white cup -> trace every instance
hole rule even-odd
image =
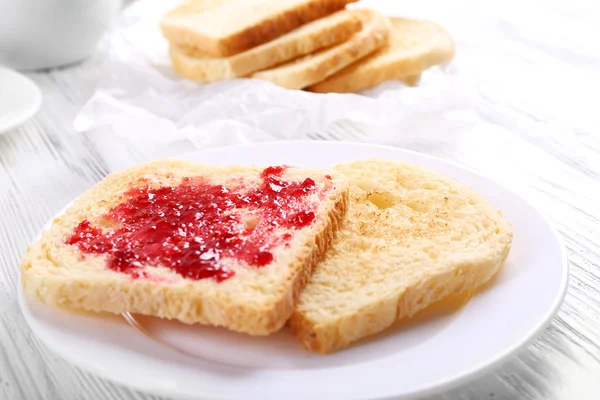
[[[0,0],[0,65],[19,70],[36,70],[61,66],[83,60],[92,54],[102,33],[107,29],[112,19],[120,10],[122,0]]]

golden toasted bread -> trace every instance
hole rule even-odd
[[[289,89],[302,89],[321,81],[356,61],[367,56],[383,46],[387,42],[390,31],[390,24],[388,18],[376,11],[360,9],[351,11],[362,21],[362,29],[345,42],[326,50],[309,55],[287,64],[271,69],[255,73],[252,77],[269,81]]]
[[[376,86],[384,81],[393,80],[405,80],[406,77],[418,75],[429,67],[450,61],[454,55],[455,47],[452,37],[442,28],[433,22],[413,20],[402,18],[391,18],[392,28],[390,39],[387,45],[377,52],[355,63],[322,81],[313,85],[307,89],[313,92],[322,93],[336,92],[341,93],[356,92]]]
[[[445,176],[420,167],[398,162],[373,159],[338,166],[336,169],[350,179],[350,200],[345,224],[330,247],[323,262],[318,265],[300,298],[296,309],[289,322],[292,331],[307,349],[321,353],[330,353],[390,327],[396,320],[411,316],[429,305],[452,294],[475,290],[493,277],[502,265],[510,250],[512,239],[512,230],[508,221],[481,196],[468,187]]]
[[[269,42],[233,56],[225,58],[204,57],[192,48],[181,47],[174,45],[170,45],[170,57],[175,71],[188,79],[199,82],[208,82],[247,76],[255,72],[269,68],[334,45],[344,41],[361,29],[360,20],[351,12],[343,10],[303,26]]]
[[[211,1],[203,0],[186,3],[166,14],[162,20],[160,26],[163,34],[171,44],[193,48],[202,56],[213,57],[227,57],[237,54],[268,42],[305,24],[316,20],[343,9],[348,4],[357,0],[235,0]]]

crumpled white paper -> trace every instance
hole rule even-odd
[[[370,126],[369,142],[385,142],[389,135],[410,135],[415,120],[425,121],[437,121],[438,125],[429,130],[443,133],[448,130],[446,113],[469,111],[472,107],[472,93],[467,82],[458,74],[455,64],[442,68],[437,67],[426,71],[417,87],[408,87],[399,82],[388,82],[360,94],[317,94],[295,90],[287,90],[261,80],[243,79],[205,84],[198,84],[179,77],[172,71],[167,52],[168,44],[159,31],[158,21],[165,12],[174,7],[174,2],[148,0],[140,0],[125,10],[105,37],[102,58],[104,62],[101,78],[94,95],[85,105],[75,119],[76,131],[93,133],[94,139],[111,149],[109,136],[114,135],[133,144],[134,151],[145,152],[136,159],[166,156],[195,149],[258,141],[312,138],[310,134],[326,131],[334,122],[347,121]],[[385,9],[389,1],[363,1],[357,5],[371,7],[392,14],[419,16],[419,10],[401,12]],[[112,148],[113,157],[119,150]],[[441,16],[444,10],[436,9]]]

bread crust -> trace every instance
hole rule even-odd
[[[388,18],[378,12],[371,10],[361,9],[352,11],[362,22],[362,30],[356,33],[347,41],[336,46],[269,70],[261,71],[252,75],[253,78],[266,80],[288,89],[302,89],[321,81],[358,60],[367,56],[383,46],[387,41],[391,29]]]
[[[455,44],[451,36],[440,26],[432,22],[393,17],[391,19],[392,29],[389,43],[377,52],[367,57],[362,59],[322,81],[307,88],[307,90],[317,93],[352,93],[374,87],[385,81],[394,80],[405,80],[411,76],[418,75],[430,67],[450,61],[455,53]],[[410,44],[412,40],[420,40],[418,45]]]
[[[265,300],[253,302],[236,296],[235,290],[222,291],[220,285],[237,284],[243,291],[243,284],[233,282],[237,276],[219,284],[208,280],[194,281],[183,279],[167,284],[146,279],[132,280],[129,276],[108,270],[101,270],[105,265],[104,258],[86,255],[83,259],[77,249],[69,249],[71,253],[65,255],[64,237],[81,218],[81,212],[102,201],[103,196],[115,186],[144,175],[163,174],[175,168],[188,169],[191,163],[180,161],[161,161],[129,169],[120,173],[112,174],[80,197],[65,213],[54,220],[51,228],[43,232],[40,239],[29,247],[20,264],[22,282],[25,292],[46,304],[68,309],[77,309],[118,314],[127,312],[178,320],[187,324],[199,323],[225,327],[231,330],[259,336],[272,333],[282,328],[292,312],[298,298],[314,267],[325,253],[344,217],[347,207],[348,191],[341,176],[330,198],[332,205],[325,217],[318,220],[313,224],[315,234],[304,237],[288,266],[283,281],[283,287]],[[62,264],[66,260],[78,260],[90,264],[90,268],[71,271]],[[244,171],[241,167],[233,173]]]
[[[181,47],[174,45],[170,46],[169,54],[174,68],[179,75],[196,82],[208,82],[239,77],[244,77],[252,73],[271,67],[336,44],[345,41],[361,28],[361,22],[351,13],[347,11],[340,11],[330,16],[302,27],[270,42],[228,58],[212,58],[202,57],[192,48]],[[330,21],[327,25],[324,20]]]
[[[172,43],[182,46],[192,47],[204,56],[215,57],[229,57],[270,41],[307,23],[326,16],[342,9],[348,4],[358,0],[307,0],[302,3],[281,11],[255,23],[232,34],[224,37],[218,37],[210,36],[181,24],[174,23],[167,17],[161,21],[161,29],[165,37]]]

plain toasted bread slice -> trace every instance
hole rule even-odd
[[[195,49],[204,56],[213,57],[228,57],[268,42],[309,22],[319,19],[342,9],[349,3],[357,0],[350,0],[225,0],[219,5],[207,0],[197,3],[187,3],[165,15],[160,24],[163,34],[170,43]],[[207,4],[209,5],[208,9],[201,8]]]
[[[269,81],[288,89],[302,89],[323,80],[354,62],[372,53],[383,46],[387,42],[390,31],[389,19],[380,13],[372,10],[361,9],[351,11],[362,21],[362,30],[356,33],[347,41],[329,49],[313,54],[275,68],[255,73],[252,77]]]
[[[343,10],[307,24],[272,41],[228,58],[215,58],[203,57],[192,49],[179,47],[175,45],[170,45],[170,57],[175,71],[188,79],[199,82],[206,82],[244,77],[254,72],[269,68],[299,57],[334,45],[344,41],[361,29],[361,22],[355,15],[348,11]]]
[[[468,187],[440,174],[410,164],[374,159],[341,165],[336,168],[350,179],[350,200],[345,226],[339,231],[324,260],[317,267],[301,296],[297,308],[289,322],[292,331],[307,349],[321,353],[329,353],[342,348],[358,340],[382,331],[399,319],[411,316],[431,304],[451,294],[473,290],[490,280],[499,269],[509,253],[512,240],[512,230],[508,221],[482,197]]]
[[[110,175],[75,201],[27,251],[21,262],[22,281],[26,293],[48,304],[66,308],[115,313],[127,312],[178,320],[185,323],[199,323],[220,326],[254,335],[266,335],[278,330],[285,324],[314,266],[327,248],[345,214],[348,188],[345,179],[334,171],[293,168],[280,169],[280,174],[272,175],[269,169],[253,166],[218,167],[177,160],[163,160],[138,166]],[[288,204],[278,205],[285,195],[290,199]]]
[[[362,59],[324,80],[309,87],[310,91],[320,93],[336,92],[341,93],[355,92],[376,86],[385,81],[398,79],[413,75],[417,75],[432,66],[448,62],[453,58],[455,51],[455,45],[451,36],[442,28],[433,22],[413,20],[402,18],[391,18],[392,30],[388,44],[382,49],[366,58]]]

